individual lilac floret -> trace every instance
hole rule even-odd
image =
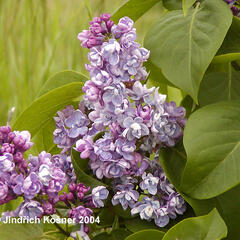
[[[76,143],[76,150],[80,152],[81,152],[80,157],[83,159],[85,159],[89,157],[93,154],[93,140],[91,136],[87,136],[82,139],[79,139]]]
[[[117,25],[113,27],[112,31],[116,38],[120,38],[122,35],[122,34],[130,32],[132,30],[134,22],[128,17],[124,17],[120,19]]]
[[[125,85],[121,83],[121,84],[114,85],[106,87],[103,95],[103,99],[104,103],[111,104],[116,107],[121,105],[122,104],[125,97]],[[112,110],[114,110],[113,108]]]
[[[158,200],[154,200],[150,198],[146,197],[144,197],[142,201],[135,204],[134,208],[132,208],[131,213],[133,215],[139,213],[141,219],[150,220],[156,217],[157,215],[157,214],[156,210],[159,209],[160,205],[159,201]]]
[[[0,202],[2,202],[7,198],[8,194],[8,185],[4,182],[0,181]]]
[[[125,137],[127,137],[128,140],[131,141],[135,138],[139,139],[143,136],[145,136],[149,134],[149,130],[147,126],[143,123],[143,119],[139,117],[136,117],[134,120],[132,117],[128,117],[123,121],[123,125],[125,129],[122,135]]]
[[[155,87],[153,87],[149,89],[145,86],[147,85],[142,85],[141,82],[137,81],[136,81],[133,86],[132,89],[128,89],[127,92],[131,99],[136,101],[143,100],[147,103],[149,103],[149,97],[153,92],[155,89]]]
[[[118,64],[119,60],[119,56],[120,50],[121,48],[119,42],[114,39],[110,39],[109,42],[107,42],[103,43],[101,50],[101,53],[104,59],[110,63],[111,65],[115,65]]]
[[[109,85],[112,81],[112,79],[108,72],[105,71],[98,68],[93,68],[90,72],[91,81],[99,88],[101,89]]]
[[[104,207],[104,203],[103,200],[106,200],[108,196],[109,192],[106,188],[107,187],[101,186],[99,186],[92,189],[92,199],[93,203],[97,209],[98,208]]]
[[[159,179],[158,177],[154,177],[151,173],[146,174],[146,172],[144,172],[144,174],[142,176],[143,181],[140,184],[140,186],[142,190],[146,190],[152,195],[156,195],[158,188]]]
[[[39,179],[36,173],[30,173],[30,174],[24,181],[21,189],[24,194],[24,195],[27,199],[31,199],[35,197],[40,191],[42,187],[42,184]]]
[[[136,148],[135,141],[129,141],[126,139],[122,138],[118,138],[115,142],[116,150],[116,152],[123,156],[125,159],[129,160],[133,160],[134,156],[133,157],[133,152],[134,152]]]
[[[98,158],[102,161],[108,161],[112,159],[113,152],[115,149],[114,143],[113,143],[112,139],[108,138],[100,138],[95,142],[94,149],[94,153],[100,157]]]
[[[71,138],[76,138],[80,135],[82,135],[82,136],[86,134],[88,130],[89,121],[86,117],[80,110],[75,110],[72,115],[68,117],[65,121],[66,126],[70,129],[68,133],[68,136]]]
[[[139,198],[139,193],[135,190],[134,189],[134,185],[131,183],[129,183],[125,185],[120,185],[116,186],[116,190],[117,190],[116,194],[114,195],[112,199],[112,203],[114,206],[120,203],[125,211],[128,207],[128,205],[131,209],[138,200]]]
[[[23,203],[20,208],[19,212],[19,216],[22,217],[28,218],[30,219],[41,218],[44,212],[43,208],[42,208],[40,203],[32,200],[33,201],[28,201]]]
[[[96,102],[100,101],[101,97],[101,90],[95,85],[93,81],[86,81],[82,89],[85,94],[84,97],[85,100],[92,102]]]
[[[13,157],[12,154],[6,153],[4,153],[3,156],[0,156],[0,171],[3,172],[10,172],[14,169],[15,165],[13,161]]]

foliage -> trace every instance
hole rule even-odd
[[[204,239],[215,240],[226,238],[232,240],[237,239],[240,233],[239,225],[240,217],[240,167],[239,163],[240,149],[240,64],[240,19],[232,15],[227,4],[222,0],[204,0],[200,1],[186,0],[137,0],[130,0],[123,3],[118,1],[113,10],[113,20],[117,22],[122,16],[129,16],[141,26],[146,20],[144,28],[148,31],[141,31],[141,38],[144,38],[144,46],[151,51],[150,60],[144,65],[149,73],[149,84],[160,88],[161,93],[170,95],[174,91],[174,100],[186,108],[188,119],[184,132],[183,140],[171,149],[164,147],[159,151],[159,161],[167,176],[170,181],[188,204],[191,219],[186,215],[174,221],[174,226],[169,226],[161,229],[150,222],[146,222],[131,216],[128,210],[124,211],[120,208],[114,207],[108,202],[103,210],[98,209],[93,213],[103,218],[99,224],[92,224],[90,233],[91,239],[97,240],[106,239],[131,240],[147,238],[168,240],[175,239]],[[69,65],[66,55],[60,64],[56,65],[59,58],[55,45],[48,46],[46,42],[42,39],[42,54],[49,54],[46,65],[35,81],[35,85],[32,89],[28,88],[30,70],[29,43],[30,26],[29,24],[24,42],[26,60],[23,72],[24,84],[17,83],[18,88],[25,89],[22,93],[17,90],[19,105],[13,126],[14,130],[28,130],[34,138],[35,146],[32,151],[38,153],[43,150],[53,153],[58,153],[52,134],[54,127],[53,118],[57,112],[70,104],[76,105],[82,94],[82,87],[88,79],[79,63],[87,62],[86,57],[80,57],[75,53],[76,45],[62,50],[74,55]],[[48,236],[49,231],[42,225],[0,225],[1,239],[57,239],[66,237],[59,231]],[[88,160],[80,158],[75,150],[71,149],[72,162],[78,181],[92,187],[104,185],[101,181],[95,179],[88,167]],[[20,66],[11,45],[7,47],[11,50],[7,61],[17,62],[12,73],[5,73],[6,77],[17,77],[20,73]],[[4,105],[0,106],[6,115],[5,109],[11,105],[16,104],[17,100],[6,97],[6,93],[0,93],[0,99],[4,99]],[[25,10],[22,6],[21,11],[26,11],[26,21],[35,19],[29,9],[37,9],[33,3],[29,3]],[[76,70],[80,69],[83,73],[68,70],[57,74],[49,78],[50,73],[62,66]],[[8,89],[6,81],[0,81],[0,89],[7,89],[7,95],[13,94],[15,88]],[[88,14],[97,13],[96,6],[92,7],[87,3]],[[1,211],[16,209],[15,205],[5,204]],[[57,35],[53,32],[55,42],[59,41],[61,34]],[[31,78],[36,74],[40,70],[33,68]],[[42,29],[44,35],[50,32],[46,24],[46,29]],[[84,21],[78,26],[78,30],[83,28]],[[71,45],[72,40],[68,40],[64,45]],[[38,63],[46,57],[42,56],[37,59]],[[43,2],[42,8],[46,11],[47,7]],[[151,27],[148,23],[155,19]],[[7,9],[6,3],[0,3]],[[6,62],[0,68],[6,67]],[[25,99],[29,93],[29,100]],[[33,54],[37,51],[36,45]],[[72,34],[70,39],[76,35]]]

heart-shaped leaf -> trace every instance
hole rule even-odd
[[[183,11],[172,11],[162,17],[152,25],[145,38],[144,44],[151,52],[150,58],[153,63],[160,68],[167,79],[175,85],[180,88],[193,97],[193,98],[197,103],[197,98],[199,86],[204,74],[212,60],[218,49],[221,45],[228,30],[231,24],[232,18],[232,14],[227,5],[221,0],[208,0],[201,3],[197,3],[195,8],[189,10],[187,16],[184,16]]]
[[[186,219],[181,222],[177,224],[168,231],[163,238],[163,240],[177,240],[175,239],[182,240],[218,240],[223,238],[227,236],[227,228],[223,220],[216,209],[213,209],[208,215]]]
[[[164,234],[165,233],[157,230],[151,229],[147,229],[149,230],[143,230],[135,233],[127,237],[125,240],[145,240],[147,237],[147,239],[156,240],[161,240],[163,238]]]
[[[240,151],[240,101],[231,101],[227,102],[223,102],[206,106],[198,110],[191,115],[186,125],[184,133],[184,144],[187,154],[187,163],[182,176],[181,190],[192,198],[203,199],[211,198],[220,194],[226,191],[240,183],[240,163],[239,159]]]

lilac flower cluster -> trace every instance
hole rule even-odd
[[[55,117],[56,127],[54,134],[54,141],[63,149],[63,153],[67,153],[72,146],[79,152],[82,159],[89,159],[89,166],[98,179],[114,178],[112,204],[114,205],[121,204],[124,210],[130,207],[132,214],[139,213],[141,218],[149,220],[154,219],[155,223],[161,227],[166,225],[170,218],[175,218],[177,214],[183,214],[186,208],[184,201],[167,179],[162,169],[155,160],[151,161],[148,156],[156,153],[164,147],[172,147],[182,138],[183,130],[186,121],[184,108],[176,106],[174,102],[166,103],[166,96],[159,93],[159,89],[154,87],[150,88],[143,84],[146,80],[148,74],[142,64],[148,59],[150,52],[146,49],[141,47],[136,41],[136,30],[133,26],[133,21],[127,17],[121,18],[116,26],[110,19],[110,14],[103,14],[98,18],[94,18],[90,24],[90,28],[80,33],[78,38],[82,42],[82,46],[90,49],[88,57],[90,63],[85,66],[91,77],[83,86],[84,97],[76,111],[70,105]],[[101,186],[93,191],[92,202],[96,207],[103,207],[102,200],[107,198],[108,190]]]
[[[3,216],[7,215],[11,216],[40,217],[44,214],[50,215],[56,212],[54,206],[58,201],[58,194],[63,188],[67,181],[66,175],[59,166],[53,160],[51,154],[42,151],[37,157],[30,155],[28,161],[24,160],[23,153],[30,148],[33,144],[31,141],[31,134],[27,131],[20,132],[16,131],[12,132],[10,126],[2,126],[0,129],[0,204],[3,204],[22,195],[24,199],[23,203],[14,211],[9,213],[4,213]]]
[[[240,17],[240,1],[238,0],[225,0],[225,1],[229,6],[232,11],[233,15],[239,17]]]

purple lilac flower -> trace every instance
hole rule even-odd
[[[107,138],[101,138],[97,140],[94,145],[94,153],[100,157],[98,158],[102,161],[107,161],[112,160],[113,152],[115,150],[115,146],[112,140],[113,139]]]
[[[133,215],[139,213],[141,219],[150,220],[156,217],[157,215],[157,214],[156,210],[159,209],[160,205],[159,201],[158,200],[154,200],[150,198],[146,197],[145,196],[141,202],[137,202],[133,208],[132,207],[131,214]]]
[[[147,101],[149,96],[152,94],[155,89],[155,87],[153,87],[149,89],[145,86],[147,85],[142,85],[141,82],[137,81],[136,81],[133,86],[132,89],[129,89],[127,90],[128,94],[131,98],[131,99],[136,101],[139,100],[143,99],[144,101],[148,103],[150,101]]]
[[[89,101],[92,102],[96,102],[100,101],[101,97],[101,90],[95,85],[93,81],[86,81],[82,89],[85,94],[84,97],[84,99]]]
[[[78,207],[71,209],[68,214],[70,218],[75,219],[76,222],[79,223],[81,218],[82,217],[91,216],[93,212],[91,209],[87,208],[86,208],[83,206],[78,206]]]
[[[8,194],[8,185],[4,182],[0,181],[0,201],[4,201],[6,198]]]
[[[42,208],[40,203],[32,200],[33,201],[27,201],[22,204],[20,208],[18,216],[19,215],[21,217],[25,217],[31,219],[37,218],[41,218],[44,212],[43,208]]]
[[[0,156],[0,171],[3,172],[10,172],[14,169],[15,165],[13,161],[13,157],[12,154],[8,153],[4,153],[3,156]]]
[[[129,18],[128,17],[125,17],[121,18],[116,26],[115,25],[112,31],[113,33],[116,37],[116,38],[120,38],[122,34],[130,32],[132,30],[134,22]]]
[[[84,135],[86,134],[88,130],[87,126],[89,125],[89,121],[86,117],[80,110],[75,110],[72,115],[68,117],[65,121],[66,126],[70,129],[68,133],[68,136],[71,138],[75,138],[79,136],[80,135]]]
[[[27,199],[31,199],[35,197],[40,191],[42,187],[42,185],[36,173],[30,173],[30,175],[24,179],[24,180],[21,191]]]
[[[93,140],[91,136],[87,136],[82,139],[79,139],[76,143],[76,150],[80,152],[81,152],[80,157],[83,159],[85,159],[89,157],[93,154]]]
[[[149,130],[147,126],[143,123],[143,119],[139,117],[136,117],[134,120],[132,117],[128,117],[124,120],[123,125],[125,129],[122,135],[128,139],[130,141],[131,141],[135,138],[139,139],[143,136],[145,136],[149,134]]]
[[[131,209],[138,200],[139,198],[139,193],[135,190],[134,189],[134,185],[131,183],[129,183],[125,185],[120,185],[116,186],[116,188],[117,192],[115,194],[112,199],[112,203],[114,206],[120,203],[125,211],[129,206]]]
[[[135,141],[129,141],[126,139],[122,138],[118,138],[115,142],[116,150],[116,152],[124,157],[124,159],[129,160],[133,160],[134,156],[133,157],[133,152],[134,152],[136,148]]]
[[[158,183],[159,183],[159,179],[158,177],[154,177],[151,173],[146,174],[146,172],[144,172],[142,176],[143,181],[140,183],[140,187],[142,190],[146,190],[152,195],[156,195],[157,191]]]
[[[109,192],[106,188],[107,187],[101,186],[99,186],[92,189],[92,198],[93,204],[94,204],[96,208],[104,207],[104,202],[101,200],[106,200],[108,196]]]

